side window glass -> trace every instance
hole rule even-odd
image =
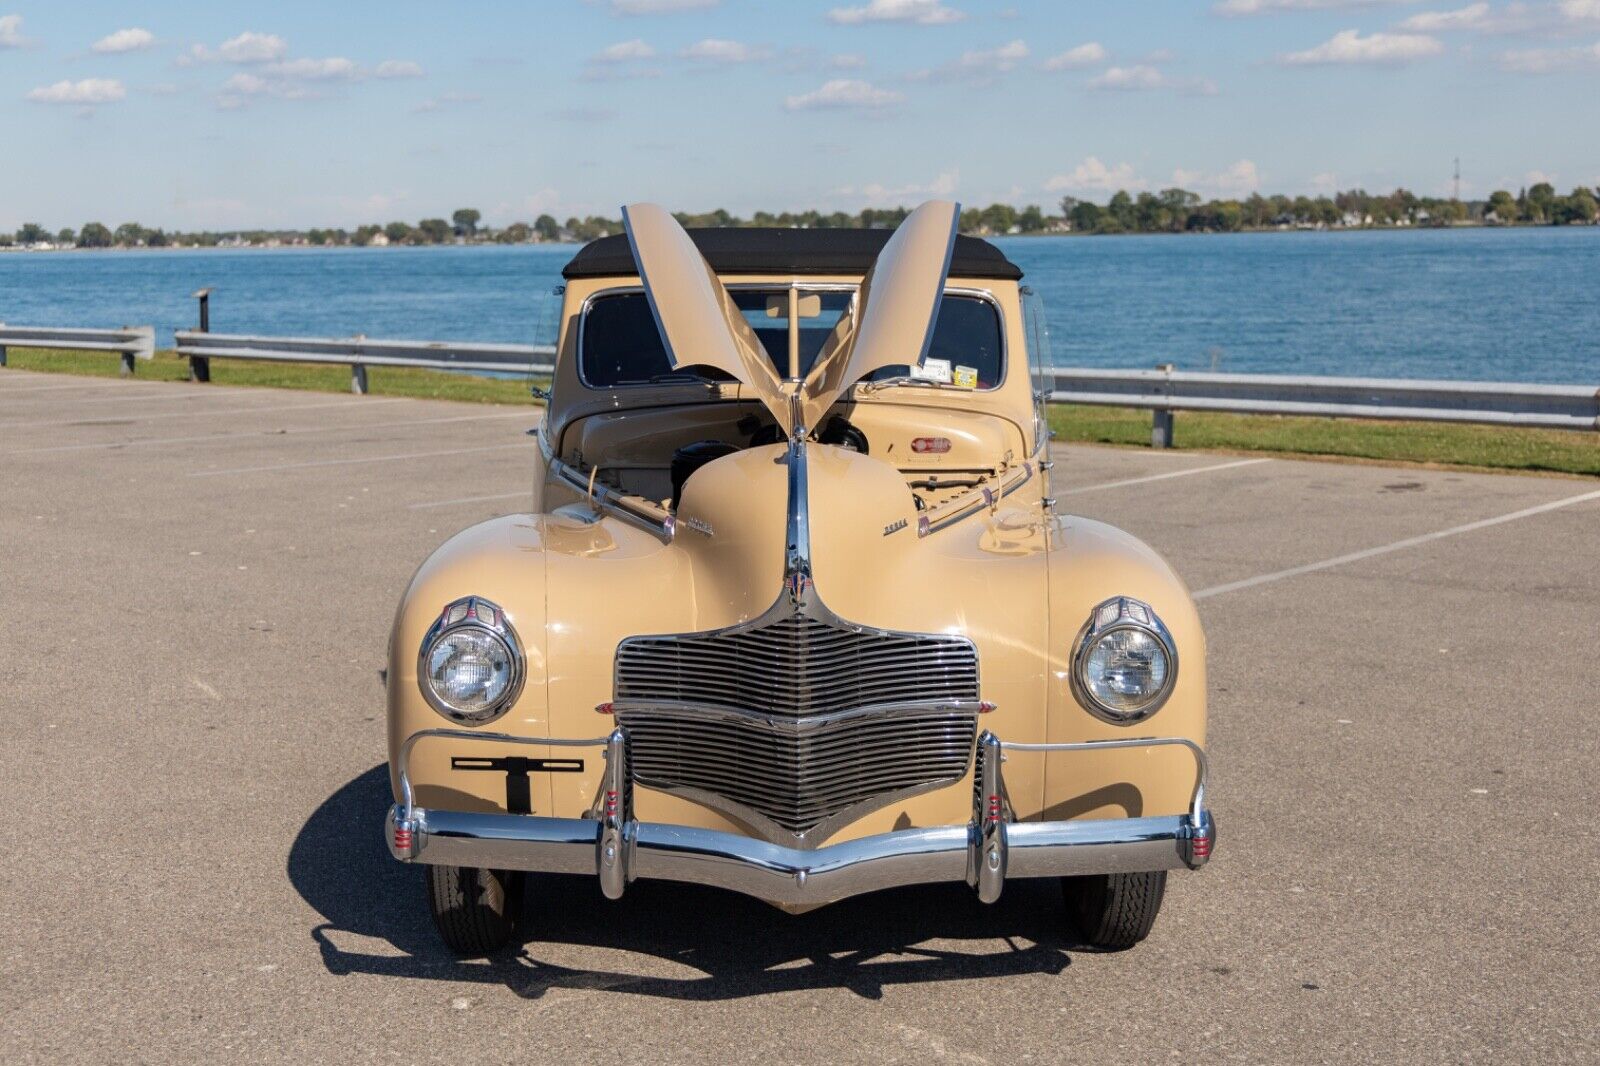
[[[564,300],[565,285],[558,285],[553,288],[543,290],[535,296],[534,333],[529,343],[540,348],[549,349],[534,356],[533,361],[536,368],[530,370],[527,380],[530,389],[536,397],[546,396],[551,385],[552,375],[548,370],[538,368],[553,367],[556,355],[555,347],[558,342],[561,312]]]
[[[1042,297],[1030,286],[1022,286],[1021,291],[1027,340],[1029,366],[1034,397],[1036,446],[1042,447],[1049,434],[1047,397],[1054,391],[1055,382],[1054,377],[1055,365],[1051,348],[1049,323]]]

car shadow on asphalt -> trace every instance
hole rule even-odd
[[[891,985],[1062,972],[1076,946],[1054,882],[1015,882],[996,905],[981,905],[965,885],[934,885],[875,893],[795,917],[740,894],[695,886],[650,882],[635,882],[621,901],[606,901],[593,878],[530,874],[524,901],[522,942],[489,959],[461,960],[443,948],[427,915],[421,869],[393,861],[382,841],[381,820],[391,801],[386,765],[379,764],[339,789],[312,813],[291,846],[287,873],[294,888],[324,919],[310,931],[329,973],[499,984],[520,996],[535,999],[554,987],[604,990],[682,1000],[727,1000],[802,989],[841,988],[875,1000]]]

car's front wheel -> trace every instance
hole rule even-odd
[[[1067,913],[1086,946],[1106,951],[1118,951],[1133,947],[1148,936],[1161,906],[1168,872],[1164,871],[1081,876],[1061,878]]]
[[[427,894],[431,915],[442,939],[453,952],[466,956],[488,955],[505,946],[515,934],[520,907],[524,876],[521,872],[441,865],[425,866]]]

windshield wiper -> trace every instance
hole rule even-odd
[[[679,370],[655,374],[647,379],[618,381],[618,385],[653,385],[674,383],[691,384],[701,384],[709,386],[714,386],[721,383],[713,379],[688,371]]]
[[[870,393],[883,389],[905,385],[947,389],[956,389],[963,392],[972,390],[948,382],[944,382],[908,375],[902,375],[893,377],[859,383],[859,387],[865,392]]]

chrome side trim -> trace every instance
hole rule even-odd
[[[806,447],[803,428],[790,437],[785,455],[787,478],[784,584],[791,605],[797,608],[810,599],[813,584],[809,530],[809,489]]]
[[[596,507],[668,542],[674,538],[676,524],[673,516],[663,509],[625,495],[592,479],[564,461],[556,458],[548,458],[549,472],[564,485],[584,496]]]
[[[920,515],[918,519],[918,536],[923,537],[948,527],[974,515],[981,510],[994,507],[998,501],[1014,493],[1032,478],[1036,463],[1030,459],[996,476],[1002,480],[998,494],[987,485],[980,485],[944,504]]]

